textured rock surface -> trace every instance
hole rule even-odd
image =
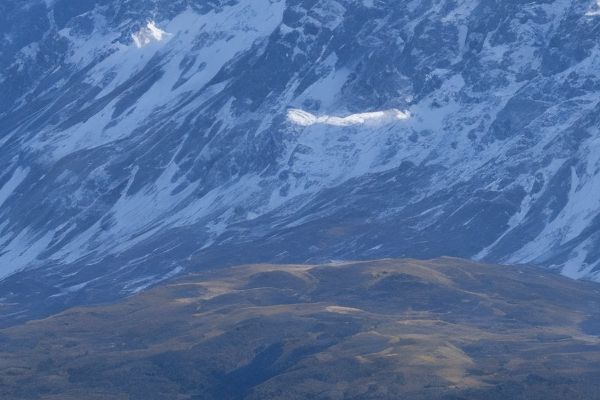
[[[0,268],[1,314],[24,318],[75,303],[104,300],[143,289],[195,265],[222,265],[253,261],[296,262],[398,256],[427,257],[450,255],[507,263],[532,263],[559,268],[570,277],[598,279],[600,252],[600,208],[599,59],[600,23],[597,4],[588,0],[502,1],[190,0],[166,1],[100,0],[10,1],[0,3]],[[288,118],[288,109],[303,110],[328,123],[298,124]],[[355,115],[386,110],[386,118],[361,120]],[[396,111],[410,118],[388,118]]]

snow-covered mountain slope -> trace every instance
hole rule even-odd
[[[0,295],[5,315],[118,296],[140,290],[189,268],[255,261],[288,262],[399,256],[426,257],[450,255],[504,263],[531,263],[557,268],[570,277],[600,279],[600,7],[591,0],[496,1],[492,0],[152,0],[8,1],[0,3],[0,277]]]

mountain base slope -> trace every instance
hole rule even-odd
[[[324,265],[250,265],[203,272],[182,277],[119,302],[101,306],[74,308],[48,318],[0,330],[0,397],[7,399],[392,399],[600,399],[600,286],[591,282],[577,282],[531,267],[491,266],[453,258],[442,258],[425,261],[392,259]]]

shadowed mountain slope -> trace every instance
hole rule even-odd
[[[323,263],[339,259],[462,257],[492,263],[538,265],[560,270],[570,278],[600,279],[600,16],[595,0],[5,0],[0,3],[0,280],[0,319],[27,320],[75,306],[112,300],[143,290],[203,263],[205,267],[254,263]]]

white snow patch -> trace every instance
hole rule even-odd
[[[364,7],[371,8],[375,7],[374,6],[374,0],[363,0],[362,2]]]
[[[0,190],[0,208],[4,204],[7,199],[11,196],[14,191],[23,181],[29,173],[29,168],[17,168],[13,173],[10,179],[4,184]]]
[[[569,260],[563,265],[561,270],[561,274],[567,277],[574,279],[581,279],[589,276],[592,271],[594,266],[590,265],[585,262],[588,252],[587,248],[590,244],[586,241],[577,246],[574,250]]]
[[[321,79],[314,83],[309,87],[298,97],[293,96],[295,104],[305,104],[306,101],[310,102],[317,103],[321,109],[336,109],[339,103],[343,87],[346,83],[352,71],[348,68],[335,68],[338,63],[338,56],[333,52],[323,63],[323,68],[329,70],[328,74]]]
[[[600,0],[596,0],[596,5],[595,9],[589,11],[584,15],[589,16],[600,16]]]
[[[146,26],[142,28],[136,33],[132,34],[132,38],[136,47],[141,48],[153,42],[160,42],[172,35],[157,27],[155,21],[149,21]]]
[[[35,235],[29,229],[25,229],[16,236],[3,245],[0,257],[0,280],[9,275],[26,267],[36,262],[38,256],[46,249],[52,238],[52,233],[50,232],[41,237]],[[6,238],[1,237],[0,242]]]
[[[182,266],[178,266],[173,269],[165,274],[160,276],[155,275],[134,280],[128,284],[125,288],[125,290],[132,294],[138,293],[143,290],[151,286],[171,278],[179,274],[184,270]]]
[[[353,114],[345,117],[341,117],[328,115],[317,116],[301,109],[290,109],[287,114],[288,120],[294,124],[307,127],[318,124],[344,127],[349,126],[368,124],[378,124],[391,123],[400,120],[406,120],[410,118],[410,113],[401,111],[397,109],[392,109],[388,110]]]

